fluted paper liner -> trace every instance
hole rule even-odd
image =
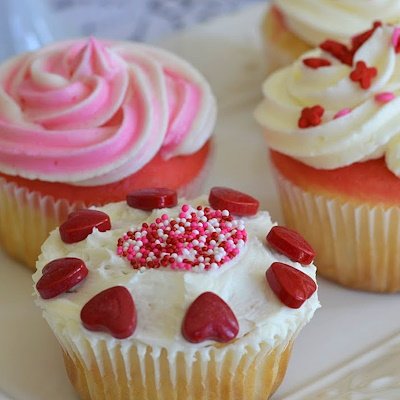
[[[147,343],[135,338],[135,332],[131,337],[120,340],[101,332],[91,332],[72,322],[65,325],[65,321],[44,310],[43,314],[61,346],[67,372],[71,382],[82,399],[89,400],[266,400],[276,391],[285,375],[293,343],[298,334],[311,317],[300,320],[290,318],[282,320],[279,328],[273,336],[268,325],[258,327],[228,343],[211,342],[201,347],[188,342],[183,346],[179,338],[166,347]]]
[[[0,238],[1,244],[5,251],[17,260],[25,264],[35,270],[35,263],[40,253],[40,249],[42,244],[48,236],[49,232],[65,220],[68,214],[75,209],[85,207],[84,202],[77,202],[72,204],[65,200],[56,200],[50,196],[44,196],[38,192],[31,191],[12,182],[8,182],[4,179],[0,177]]]
[[[400,290],[400,208],[349,202],[306,191],[290,182],[275,169],[275,175],[279,190],[282,209],[286,225],[301,233],[313,247],[317,254],[315,263],[318,267],[318,274],[347,287],[369,291],[384,292],[394,292]]]
[[[84,208],[96,204],[95,200],[89,205],[81,201],[73,202],[63,199],[56,200],[53,196],[44,195],[35,191],[31,191],[12,182],[7,182],[4,178],[0,178],[0,240],[2,248],[12,257],[34,270],[36,261],[40,253],[41,246],[51,231],[65,221],[69,213],[77,209]],[[210,155],[196,178],[178,190],[179,196],[190,198],[194,197],[200,192],[210,167],[212,156],[210,151]]]
[[[101,400],[111,399],[116,400],[191,400],[265,400],[277,389],[284,376],[291,350],[293,337],[281,342],[273,348],[263,342],[256,349],[248,345],[244,352],[238,351],[234,344],[210,346],[196,351],[168,353],[167,349],[148,346],[140,343],[133,344],[129,341],[111,341],[112,345],[103,338],[94,344],[85,339],[80,340],[78,344],[68,334],[58,338],[63,350],[64,361],[69,378],[82,399]]]

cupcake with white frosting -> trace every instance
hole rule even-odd
[[[62,221],[73,209],[123,200],[128,192],[146,186],[169,186],[188,196],[196,194],[210,153],[210,137],[214,128],[216,113],[215,100],[204,77],[188,63],[167,51],[138,43],[102,41],[92,38],[56,43],[32,53],[27,53],[6,61],[0,68],[0,237],[3,247],[15,258],[33,268],[41,246],[50,231]]]
[[[339,41],[346,41],[359,32],[368,29],[371,24],[377,20],[395,24],[400,22],[400,3],[396,0],[377,0],[368,2],[357,0],[272,0],[271,6],[268,10],[263,21],[262,30],[264,41],[266,45],[267,59],[271,71],[275,69],[289,64],[303,53],[312,49],[327,39]]]
[[[399,134],[400,82],[400,28],[376,22],[371,29],[353,37],[351,43],[342,43],[331,40],[326,41],[317,49],[304,54],[290,66],[275,72],[263,85],[264,100],[256,109],[256,117],[264,129],[266,139],[271,149],[271,159],[276,172],[286,224],[301,233],[316,249],[319,274],[351,288],[383,292],[400,291],[400,260],[398,253],[400,207],[400,138]]]
[[[61,345],[69,378],[82,399],[177,399],[266,399],[275,391],[283,378],[294,339],[319,306],[316,288],[313,249],[296,233],[272,223],[267,212],[258,212],[258,201],[250,196],[231,189],[218,187],[211,190],[209,198],[203,197],[191,201],[177,200],[176,193],[170,190],[144,190],[132,193],[126,202],[113,203],[97,209],[83,210],[73,214],[44,243],[34,276],[36,302]]]

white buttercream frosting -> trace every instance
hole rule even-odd
[[[282,304],[272,291],[266,281],[265,272],[274,261],[280,261],[290,265],[315,279],[315,265],[303,266],[272,250],[266,244],[265,237],[273,225],[267,212],[259,212],[256,216],[242,219],[249,238],[240,254],[217,270],[194,272],[162,268],[158,269],[134,270],[126,259],[116,254],[117,239],[130,229],[140,227],[143,222],[151,222],[164,213],[177,217],[180,210],[179,204],[176,208],[146,212],[128,207],[124,202],[108,204],[101,209],[111,217],[112,229],[103,233],[95,230],[83,241],[73,244],[65,244],[60,238],[58,229],[54,230],[42,247],[42,252],[37,263],[37,271],[33,277],[35,283],[40,279],[42,268],[51,260],[64,257],[77,257],[83,259],[89,270],[87,278],[72,291],[49,300],[43,300],[36,291],[36,302],[58,338],[73,337],[74,346],[79,346],[88,340],[94,347],[99,340],[105,340],[109,349],[119,342],[138,346],[149,346],[168,349],[168,354],[172,356],[180,351],[191,354],[198,350],[209,348],[215,342],[207,341],[197,344],[190,343],[183,338],[181,331],[182,321],[188,307],[198,295],[206,291],[211,291],[217,294],[229,304],[238,319],[240,330],[234,345],[243,348],[250,346],[257,349],[260,343],[266,343],[272,347],[288,336],[293,336],[310,320],[319,305],[317,292],[298,309],[291,309]],[[138,322],[135,332],[128,338],[121,341],[106,333],[92,332],[84,328],[80,319],[80,312],[84,304],[100,291],[116,285],[123,285],[129,290],[135,301]],[[204,197],[191,201],[192,206],[209,204]]]
[[[268,144],[273,149],[290,156],[318,169],[331,169],[345,166],[358,162],[385,156],[388,168],[396,175],[400,177],[400,130],[399,126],[400,88],[400,58],[392,43],[393,34],[396,28],[389,26],[384,26],[376,29],[373,34],[354,54],[353,66],[345,65],[319,48],[303,55],[290,66],[280,70],[268,78],[263,85],[264,99],[255,112],[256,118],[263,127]],[[371,86],[365,90],[361,88],[359,82],[352,81],[349,77],[358,61],[364,61],[368,67],[377,67],[377,75],[371,82]],[[321,105],[325,110],[321,125],[302,129],[297,126],[303,108]],[[305,66],[301,60],[312,57],[322,57],[331,61],[331,66],[314,69]],[[386,103],[375,100],[376,95],[387,92],[394,95],[394,99]],[[339,118],[334,118],[337,112],[349,107],[350,113]]]
[[[316,45],[328,38],[339,40],[343,40],[347,39],[358,32],[368,29],[372,22],[378,19],[385,22],[396,23],[400,22],[400,2],[397,0],[370,0],[366,1],[358,0],[273,0],[273,2],[283,14],[285,22],[289,30],[312,46]]]

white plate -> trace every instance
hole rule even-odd
[[[346,290],[319,278],[322,307],[297,339],[286,377],[273,399],[394,399],[400,399],[400,337],[392,335],[400,331],[399,295],[378,295]],[[207,185],[223,184],[241,189],[258,197],[265,208],[269,209],[274,219],[281,221],[279,205],[269,168],[266,149],[261,132],[252,117],[252,111],[260,96],[260,85],[265,72],[258,44],[258,26],[264,7],[256,6],[236,15],[219,19],[163,42],[162,45],[185,57],[200,69],[209,79],[217,94],[220,110],[216,134],[216,157]],[[58,345],[32,301],[31,277],[29,272],[0,253],[0,400],[7,395],[16,400],[75,400],[76,396],[67,379]]]

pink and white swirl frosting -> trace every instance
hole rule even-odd
[[[204,77],[188,63],[166,51],[146,45],[129,42],[106,42],[90,38],[58,43],[44,48],[36,52],[24,54],[8,61],[0,66],[0,171],[10,175],[16,175],[31,179],[62,182],[76,185],[91,186],[115,182],[137,172],[160,151],[165,158],[191,154],[200,149],[209,138],[215,125],[216,105],[209,86]]]

